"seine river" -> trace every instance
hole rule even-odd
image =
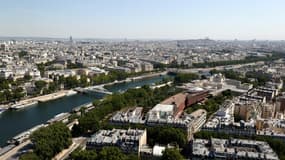
[[[56,115],[63,112],[69,112],[74,108],[83,104],[94,101],[93,100],[102,98],[104,96],[101,94],[94,94],[90,95],[80,94],[76,94],[76,95],[65,97],[47,102],[38,104],[34,106],[26,108],[22,110],[16,111],[6,111],[0,115],[0,146],[5,145],[8,140],[18,134],[39,124],[45,123],[48,120],[52,118]],[[112,86],[108,86],[108,90],[114,92],[120,91],[124,91],[130,88],[133,88],[144,85],[149,85],[161,81],[166,76],[159,76],[138,80],[131,82],[126,83],[116,84]]]

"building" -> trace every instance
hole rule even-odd
[[[137,107],[135,108],[131,108],[126,111],[118,111],[110,120],[111,123],[115,123],[115,124],[117,123],[122,124],[127,123],[140,124],[144,124],[145,122],[145,120],[143,120],[143,107]]]
[[[190,131],[194,133],[200,130],[206,121],[207,119],[207,111],[203,109],[199,109],[195,111],[190,114],[193,118],[194,119],[191,127],[193,129]]]
[[[278,156],[277,155],[269,145],[267,142],[251,140],[239,139],[220,139],[212,138],[208,140],[204,139],[194,139],[192,143],[192,151],[193,159],[215,159],[219,160],[226,159],[244,159],[267,160],[279,160]]]
[[[211,77],[210,78],[210,82],[220,83],[224,83],[225,79],[226,80],[223,74],[219,73],[220,74],[215,74]]]
[[[172,106],[172,109],[171,109],[173,113],[171,113],[174,118],[178,118],[182,113],[184,109],[186,106],[186,98],[188,94],[186,93],[179,93],[175,95],[168,98],[161,102],[157,106],[157,108],[161,108],[159,110],[163,109],[163,108],[167,109],[166,108],[170,109],[171,107],[169,106]],[[155,106],[153,109],[154,110],[156,110]],[[162,106],[165,105],[165,107]]]
[[[256,92],[257,96],[259,96],[266,97],[266,101],[270,101],[271,100],[276,96],[278,95],[278,89],[265,87],[259,87],[257,88],[256,88],[252,91],[255,92]]]
[[[165,149],[170,148],[177,148],[177,146],[168,145],[164,146],[158,145],[154,145],[153,147],[149,146],[143,146],[140,153],[140,159],[143,160],[160,160],[162,155],[165,150]]]
[[[245,121],[247,121],[251,119],[251,118],[255,119],[256,117],[261,115],[261,104],[257,102],[237,102],[235,105],[234,112],[235,116],[236,116]]]
[[[262,105],[262,109],[261,118],[269,119],[274,118],[275,114],[275,105],[267,103]]]
[[[179,118],[178,116],[176,119],[174,115],[175,111],[174,105],[168,105],[158,104],[152,109],[147,113],[146,120],[146,124],[150,126],[162,126],[167,125],[179,128],[186,130],[189,140],[192,136],[192,134],[200,130],[200,129],[206,121],[207,113],[207,111],[202,109],[197,110],[194,112],[190,114],[183,113]]]
[[[186,99],[187,103],[186,101],[186,107],[187,107],[202,101],[207,97],[208,97],[209,93],[209,91],[203,90],[202,91],[198,91],[192,92],[194,91],[188,92],[188,94]]]
[[[138,153],[138,155],[140,151],[142,146],[147,144],[147,134],[146,130],[130,129],[126,130],[120,129],[113,129],[111,130],[100,130],[96,133],[91,136],[87,141],[86,146],[87,149],[100,149],[106,146],[116,146],[120,148],[123,152],[128,153]]]
[[[262,96],[259,96],[250,94],[246,94],[239,97],[239,99],[240,102],[248,103],[251,102],[258,102],[265,103],[266,101],[266,97]]]
[[[13,76],[13,71],[8,69],[1,69],[0,72],[0,78],[9,79],[7,78],[12,78]]]
[[[143,62],[141,66],[142,66],[142,71],[147,71],[145,72],[149,71],[152,71],[153,69],[153,65],[152,64],[147,62]]]
[[[2,51],[6,51],[6,45],[4,44],[0,44],[0,50]]]
[[[59,76],[57,77],[61,76],[65,77],[65,78],[70,76],[74,76],[76,75],[76,71],[75,70],[67,69],[65,70],[60,70],[48,71],[44,73],[46,74],[45,77],[55,77]]]
[[[236,104],[231,101],[227,101],[221,105],[219,110],[206,122],[202,129],[203,130],[230,134],[241,135],[255,135],[256,133],[255,124],[252,122],[244,122],[246,121],[235,122],[235,117],[239,117],[239,115],[234,115],[236,108]]]
[[[285,109],[285,96],[282,96],[277,98],[277,103],[276,110],[277,112],[281,112],[284,113]]]

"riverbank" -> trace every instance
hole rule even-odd
[[[78,93],[77,92],[73,90],[62,90],[57,92],[45,95],[35,97],[19,101],[14,104],[9,106],[5,106],[6,110],[7,108],[15,110],[23,109],[28,107],[33,106],[39,103],[46,102],[52,100],[53,100],[67,96],[73,95]]]
[[[165,75],[169,72],[166,71],[162,71],[164,72],[152,73],[150,73],[143,75],[135,77],[131,77],[124,79],[126,80],[116,81],[112,82],[103,84],[101,85],[96,85],[99,86],[103,87],[107,86],[110,86],[116,84],[124,83],[133,81],[137,80],[141,80],[142,79],[154,77],[158,76]]]

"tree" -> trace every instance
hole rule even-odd
[[[153,127],[147,129],[148,135],[148,144],[153,145],[157,142],[161,144],[166,144],[164,145],[171,143],[176,143],[181,147],[185,146],[185,145],[187,142],[187,137],[185,132],[181,129],[170,127]]]
[[[46,87],[47,83],[47,82],[40,80],[35,82],[36,91],[39,93],[41,92],[44,87]]]
[[[180,154],[179,150],[174,148],[175,149],[165,149],[161,158],[161,160],[182,160],[184,159],[182,155]]]
[[[104,147],[99,153],[99,159],[102,160],[126,160],[127,158],[127,156],[123,154],[121,150],[119,148],[115,147]]]
[[[18,100],[19,100],[23,97],[25,96],[23,92],[24,92],[23,88],[21,87],[17,87],[13,92],[13,99]]]
[[[37,64],[38,69],[40,72],[41,76],[45,76],[44,75],[46,69],[46,65],[43,63],[39,63],[41,64]]]
[[[31,136],[31,141],[33,142],[34,146],[34,150],[35,152],[41,159],[46,160],[50,159],[55,155],[64,149],[71,145],[71,135],[70,131],[66,126],[65,124],[59,122],[50,125],[47,127],[40,128],[40,129],[34,132]]]
[[[0,90],[7,89],[11,88],[10,87],[9,85],[10,85],[9,81],[6,79],[2,79],[1,77],[0,82]]]
[[[28,52],[26,51],[20,51],[18,54],[19,57],[22,58],[27,55],[28,55]]]
[[[81,87],[85,87],[89,85],[88,83],[88,79],[87,81],[88,77],[86,75],[82,75],[80,79],[80,83],[79,81]]]
[[[24,80],[27,81],[31,80],[32,78],[33,77],[28,74],[25,74],[24,76]]]
[[[74,152],[72,152],[70,156],[72,160],[97,160],[97,154],[96,150],[80,150],[79,149],[75,150]]]
[[[84,133],[88,133],[89,131],[94,132],[98,131],[99,129],[99,121],[97,117],[96,118],[96,113],[92,112],[89,112],[84,115],[86,116],[81,117],[79,120],[79,124],[80,124],[78,129]]]
[[[27,153],[20,156],[19,160],[40,160],[40,156],[39,158],[34,152],[30,153]]]
[[[70,77],[66,77],[65,80],[65,88],[69,88],[67,89],[78,87],[79,85],[79,81],[78,81],[76,76],[68,76]]]
[[[174,83],[181,84],[179,83],[184,83],[191,82],[191,81],[199,78],[199,75],[198,75],[194,73],[178,73],[175,77],[174,79]]]

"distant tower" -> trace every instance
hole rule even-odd
[[[69,41],[72,45],[73,42],[73,40],[72,36],[70,36]]]

